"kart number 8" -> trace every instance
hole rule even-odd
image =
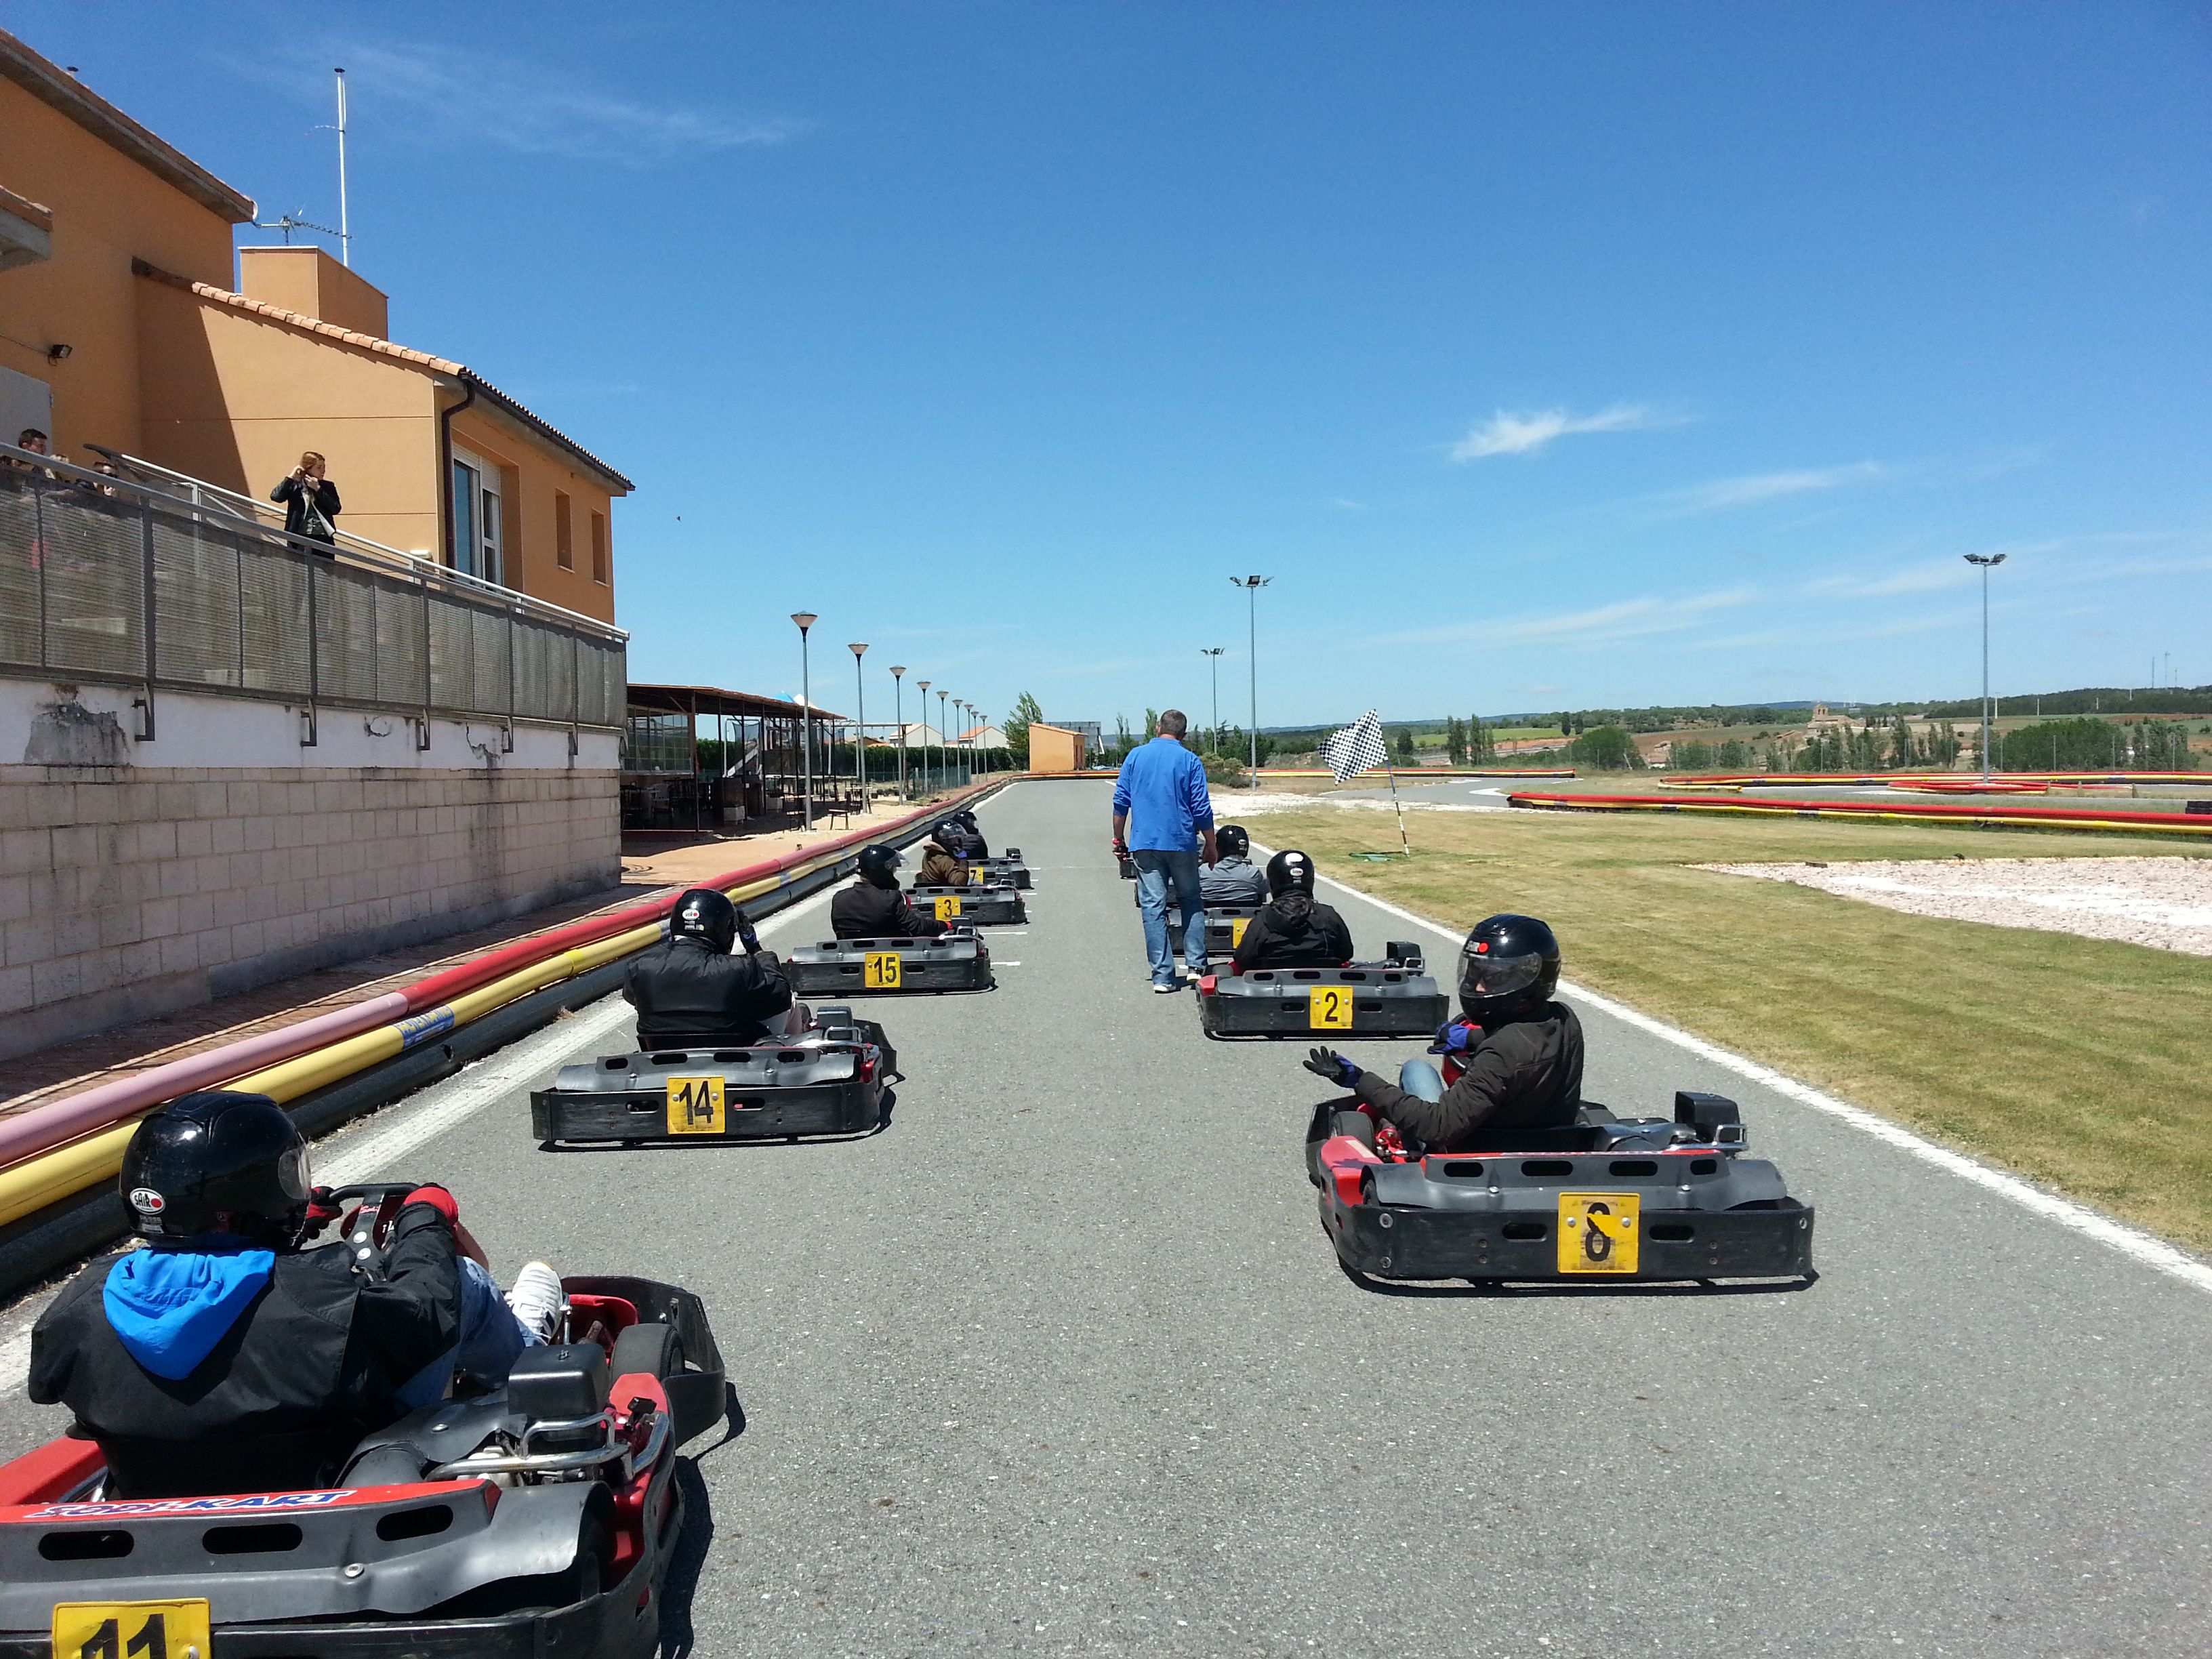
[[[55,1606],[51,1629],[52,1651],[58,1659],[209,1659],[211,1644],[210,1603],[205,1600],[112,1603],[64,1603]]]
[[[1352,988],[1340,986],[1316,986],[1310,991],[1310,1030],[1332,1029],[1346,1030],[1352,1028],[1354,1004]]]
[[[901,986],[902,978],[902,958],[897,951],[866,952],[864,981],[869,988],[896,989]]]

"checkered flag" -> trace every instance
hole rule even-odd
[[[1377,712],[1371,708],[1358,721],[1335,732],[1321,746],[1321,756],[1328,763],[1337,783],[1348,783],[1362,774],[1387,764],[1387,752]]]

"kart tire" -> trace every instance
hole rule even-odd
[[[643,1373],[661,1380],[682,1371],[683,1361],[673,1328],[666,1323],[638,1323],[623,1329],[617,1336],[611,1356],[610,1374],[613,1377]]]

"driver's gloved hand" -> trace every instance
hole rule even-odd
[[[1318,1047],[1312,1049],[1304,1063],[1304,1068],[1348,1090],[1354,1087],[1363,1070],[1357,1062],[1325,1047]]]
[[[738,939],[748,955],[758,954],[762,948],[754,926],[745,913],[741,908],[736,914],[736,924]]]
[[[332,1222],[340,1218],[343,1208],[331,1200],[332,1189],[325,1185],[311,1188],[310,1200],[301,1239],[313,1238]]]
[[[1479,1040],[1480,1029],[1462,1020],[1449,1020],[1439,1027],[1428,1052],[1444,1054],[1462,1054]]]
[[[450,1225],[459,1225],[458,1205],[449,1190],[438,1184],[425,1184],[410,1191],[403,1205],[403,1209],[418,1203],[427,1203],[440,1212]]]

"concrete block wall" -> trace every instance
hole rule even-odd
[[[477,765],[471,768],[55,766],[0,764],[0,1059],[324,966],[444,936],[614,885],[619,881],[619,775],[616,770]]]

